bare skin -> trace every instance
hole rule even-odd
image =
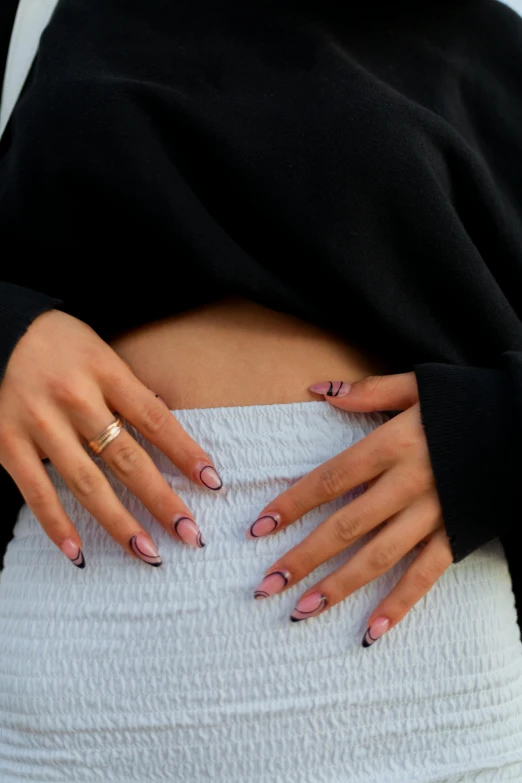
[[[220,492],[223,484],[210,456],[186,433],[157,395],[172,409],[289,403],[321,398],[346,411],[403,411],[346,450],[310,472],[266,506],[245,532],[250,539],[276,533],[310,510],[366,483],[368,490],[334,514],[266,571],[255,597],[267,597],[295,583],[374,528],[379,532],[346,563],[305,593],[298,602],[291,619],[298,622],[323,612],[389,569],[419,543],[425,546],[387,597],[373,610],[363,642],[367,647],[396,625],[453,562],[422,425],[415,373],[384,375],[388,370],[378,361],[319,328],[239,299],[223,301],[136,329],[107,344],[86,324],[56,309],[38,316],[14,348],[0,387],[0,462],[11,475],[48,536],[78,568],[85,566],[80,535],[63,508],[41,460],[48,457],[78,500],[128,554],[156,567],[163,562],[152,538],[130,514],[82,445],[95,439],[114,419],[114,410],[168,456],[188,478],[212,492]],[[129,432],[123,430],[104,449],[101,457],[121,482],[142,501],[163,528],[181,542],[200,549],[206,544],[190,511]],[[336,396],[328,396],[329,381],[335,384]]]
[[[143,326],[112,341],[111,346],[128,364],[141,381],[159,394],[172,409],[283,403],[317,400],[317,396],[307,390],[309,385],[326,378],[341,379],[350,382],[387,371],[384,363],[351,346],[337,336],[290,316],[267,309],[249,301],[237,298],[226,300]]]

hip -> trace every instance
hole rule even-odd
[[[176,780],[194,783],[212,778],[217,783],[267,783],[278,776],[297,783],[385,783],[432,783],[444,781],[512,781],[522,777],[522,652],[508,567],[502,546],[497,539],[450,568],[400,624],[369,649],[361,648],[366,618],[416,556],[415,549],[388,572],[307,624],[288,621],[297,596],[365,544],[369,536],[315,571],[294,588],[267,601],[255,602],[252,594],[267,567],[296,544],[350,495],[316,509],[277,535],[250,542],[244,533],[260,509],[273,497],[317,465],[346,448],[386,420],[384,414],[350,414],[318,401],[287,404],[173,411],[185,428],[216,460],[228,490],[226,496],[210,495],[184,478],[160,452],[141,440],[168,481],[194,512],[208,544],[203,551],[183,547],[161,530],[140,503],[107,473],[124,504],[156,538],[164,563],[157,570],[130,558],[77,503],[51,466],[50,475],[82,538],[89,567],[75,570],[49,540],[27,508],[22,509],[7,553],[0,583],[0,777],[8,783],[25,783],[38,770],[42,780],[87,782],[103,776],[112,781]]]

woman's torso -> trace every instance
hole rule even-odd
[[[115,338],[111,344],[143,382],[161,396],[171,408],[199,408],[296,402],[317,399],[307,388],[310,384],[323,380],[341,380],[352,382],[368,375],[387,372],[383,361],[351,345],[334,334],[294,317],[265,308],[245,299],[236,298],[222,300],[158,322],[154,322]]]

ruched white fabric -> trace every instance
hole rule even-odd
[[[266,569],[351,496],[323,505],[277,535],[254,541],[245,539],[245,531],[268,502],[317,465],[354,443],[386,420],[381,414],[350,414],[322,402],[176,411],[177,418],[214,458],[229,492],[224,497],[194,486],[154,448],[145,444],[162,472],[191,508],[208,543],[199,551],[174,541],[121,483],[109,478],[125,504],[157,541],[164,563],[157,569],[131,558],[76,502],[52,468],[48,471],[83,539],[87,568],[77,570],[49,540],[27,507],[19,516],[0,580],[0,780],[4,783],[133,783],[204,783],[449,783],[522,782],[522,648],[509,572],[498,538],[452,567],[402,621],[370,648],[361,647],[366,619],[418,553],[416,548],[390,571],[318,617],[293,625],[288,617],[302,591],[360,549],[373,533],[281,595],[255,602],[252,596]]]

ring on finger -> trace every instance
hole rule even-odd
[[[88,443],[88,446],[96,455],[100,455],[107,446],[119,435],[123,428],[123,424],[122,420],[118,415],[99,435]]]

